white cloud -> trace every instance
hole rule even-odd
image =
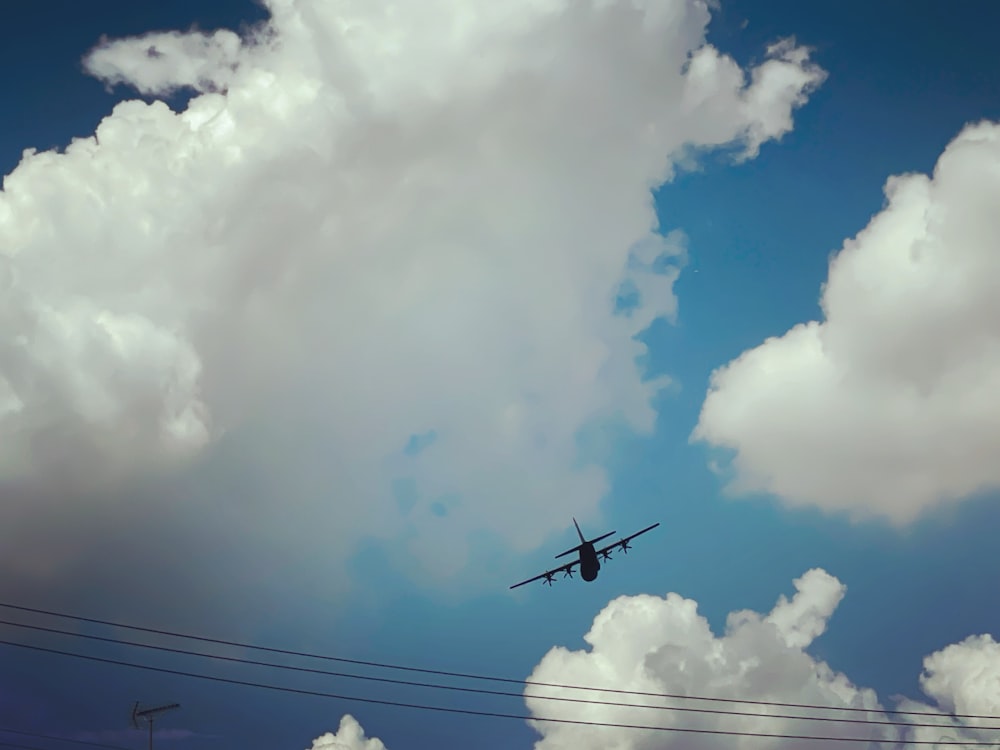
[[[366,738],[364,730],[353,716],[346,714],[342,718],[337,734],[329,733],[325,734],[313,740],[310,750],[386,750],[385,745],[378,738]]]
[[[359,533],[415,525],[421,559],[445,575],[461,564],[467,532],[487,528],[521,550],[536,544],[571,515],[592,516],[607,483],[599,463],[579,460],[575,441],[580,429],[619,418],[638,431],[653,427],[651,397],[663,381],[645,382],[634,360],[644,349],[635,334],[677,309],[672,287],[684,257],[683,236],[659,237],[650,189],[669,178],[680,154],[734,142],[749,155],[792,128],[791,114],[824,75],[793,42],[777,45],[763,64],[747,72],[704,41],[709,9],[700,0],[592,3],[429,0],[416,4],[266,0],[273,19],[242,41],[229,32],[158,33],[137,39],[102,42],[84,62],[93,75],[158,95],[189,86],[198,92],[183,112],[134,100],[120,103],[90,138],[76,140],[62,153],[27,153],[0,193],[0,256],[5,286],[0,391],[0,479],[55,495],[105,498],[75,505],[89,516],[112,503],[114,483],[201,456],[214,472],[254,476],[235,498],[185,487],[186,496],[240,511],[229,523],[243,534],[285,534],[316,555],[342,555]],[[399,519],[389,488],[399,478],[412,479],[421,498],[408,520]],[[630,315],[614,313],[620,284],[630,282],[642,297]],[[438,439],[416,457],[402,455],[409,436],[434,430]],[[62,498],[35,510],[35,519],[76,512]],[[4,525],[5,550],[18,544],[18,524]],[[428,511],[443,496],[454,506],[443,519]],[[175,489],[163,503],[178,510],[191,501]]]
[[[958,714],[986,716],[1000,716],[1000,645],[988,634],[968,637],[960,643],[951,645],[926,658],[920,681],[923,691],[934,699],[942,708]],[[999,721],[995,720],[974,720],[966,722],[972,726],[998,725]]]
[[[887,206],[833,258],[822,294],[824,321],[803,324],[746,352],[714,373],[693,438],[734,451],[732,493],[769,492],[796,506],[811,505],[860,517],[878,515],[903,525],[929,509],[1000,485],[1000,463],[995,459],[1000,434],[1000,262],[995,239],[1000,230],[994,197],[1000,190],[1000,124],[985,122],[966,127],[944,150],[931,177],[912,173],[887,180]]]
[[[985,741],[986,733],[944,715],[954,705],[960,713],[997,713],[996,688],[1000,675],[1000,647],[987,636],[969,639],[927,657],[921,685],[936,705],[902,698],[894,709],[929,712],[937,716],[907,717],[889,715],[873,690],[855,685],[848,677],[808,654],[806,649],[823,631],[846,590],[842,583],[821,569],[813,569],[795,581],[796,594],[789,600],[782,596],[768,615],[743,610],[729,614],[725,633],[717,637],[697,610],[697,603],[671,592],[664,598],[648,595],[613,599],[597,616],[584,638],[590,649],[575,651],[554,647],[535,668],[528,680],[557,684],[612,687],[622,690],[815,705],[832,710],[784,708],[680,699],[665,699],[528,686],[525,699],[532,716],[647,726],[679,727],[699,730],[857,738],[900,742],[915,748],[914,741]],[[532,720],[532,725],[541,735],[535,750],[648,750],[674,748],[797,748],[801,740],[573,725]],[[551,701],[533,695],[750,713],[744,716]],[[774,714],[886,722],[941,723],[940,729],[773,718]],[[813,743],[816,747],[843,748],[865,745],[834,740]]]
[[[163,95],[187,87],[202,92],[226,89],[240,63],[241,38],[231,30],[221,29],[212,34],[197,31],[154,33],[138,38],[125,39],[110,43],[106,40],[87,57],[86,64],[90,73],[103,80],[109,88],[119,84],[130,84],[143,94]]]

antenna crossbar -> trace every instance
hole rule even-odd
[[[139,707],[139,702],[135,702],[132,711],[132,719],[134,728],[139,728],[139,718],[145,719],[149,728],[149,750],[153,750],[153,729],[154,719],[157,715],[167,711],[179,708],[181,704],[175,703],[141,709]]]

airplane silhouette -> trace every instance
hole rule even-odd
[[[574,567],[579,563],[581,576],[584,581],[591,582],[597,578],[601,566],[600,559],[607,560],[611,559],[611,552],[616,548],[620,548],[626,555],[630,546],[628,541],[659,526],[659,522],[603,548],[598,550],[593,547],[595,543],[615,534],[614,530],[589,541],[585,539],[574,517],[574,522],[581,544],[555,556],[557,558],[579,551],[578,559],[529,579],[510,586],[512,589],[543,578],[545,583],[551,586],[555,575],[562,571],[565,577],[572,578]]]

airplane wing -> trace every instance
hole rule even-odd
[[[596,550],[596,554],[600,556],[604,556],[604,559],[610,559],[610,552],[616,548],[621,548],[627,555],[627,550],[630,546],[627,542],[659,526],[659,522],[645,528],[640,531],[633,534],[607,546],[599,550]]]
[[[543,578],[551,586],[555,575],[560,572],[564,572],[564,577],[572,577],[574,567],[579,564],[579,560],[576,560],[545,572],[536,576],[513,585],[508,588],[512,589]]]

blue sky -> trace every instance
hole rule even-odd
[[[191,506],[180,502],[161,538],[149,519],[135,523],[153,538],[139,543],[126,523],[119,527],[110,550],[129,548],[149,571],[148,578],[96,544],[85,553],[86,584],[72,578],[15,581],[2,588],[3,600],[156,625],[160,621],[211,634],[380,661],[517,677],[526,676],[553,645],[579,649],[595,615],[614,597],[675,592],[693,600],[718,634],[733,610],[767,612],[806,570],[820,566],[847,586],[847,594],[809,653],[886,699],[897,693],[918,698],[922,658],[970,635],[994,631],[998,610],[989,593],[1000,572],[991,544],[998,517],[996,492],[987,492],[898,528],[882,520],[858,521],[814,508],[792,509],[773,496],[728,499],[708,463],[719,454],[690,440],[714,370],[801,322],[816,320],[830,256],[884,208],[883,186],[890,175],[931,171],[944,149],[969,122],[1000,119],[1000,66],[992,46],[1000,9],[984,1],[963,6],[962,14],[939,2],[753,3],[730,0],[714,13],[707,40],[745,67],[761,62],[767,44],[793,34],[829,76],[793,114],[794,128],[743,164],[713,152],[654,192],[660,228],[685,232],[688,257],[674,288],[679,305],[676,325],[658,319],[644,334],[649,374],[668,374],[675,386],[655,396],[656,420],[652,435],[615,434],[607,464],[610,489],[600,500],[601,520],[581,522],[591,536],[613,529],[626,534],[659,520],[661,527],[639,541],[628,558],[612,560],[592,585],[576,581],[509,592],[504,584],[542,572],[575,537],[570,520],[519,555],[509,553],[501,533],[477,528],[467,565],[451,579],[413,573],[389,540],[365,537],[333,574],[310,543],[279,535],[240,538],[241,525],[254,526],[258,505],[243,506],[235,523],[221,510],[187,516]],[[180,700],[184,709],[168,723],[204,736],[170,743],[177,748],[303,748],[349,713],[390,748],[484,747],[531,747],[536,734],[520,722],[436,714],[219,686],[6,648],[0,694],[0,725],[50,733],[123,729],[132,700]],[[87,136],[116,103],[135,95],[122,86],[109,91],[82,70],[81,58],[104,35],[113,39],[164,29],[234,27],[267,17],[262,7],[234,0],[141,5],[113,0],[88,4],[41,0],[9,11],[0,48],[0,97],[8,114],[0,131],[0,169],[11,174],[24,148],[64,147],[72,137]],[[213,490],[240,493],[268,474],[259,464],[241,477],[227,476],[224,462],[180,484],[204,500]],[[443,704],[449,697],[327,682],[321,689]],[[59,545],[74,521],[58,509],[46,516],[53,531],[31,531],[46,544]],[[206,574],[187,595],[172,571],[197,557]],[[156,594],[137,590],[162,575],[173,589],[162,612],[155,609]],[[523,700],[470,699],[460,704],[524,712]],[[260,521],[280,524],[282,499]],[[103,516],[96,513],[88,532],[100,540]],[[351,586],[323,582],[346,573]]]

